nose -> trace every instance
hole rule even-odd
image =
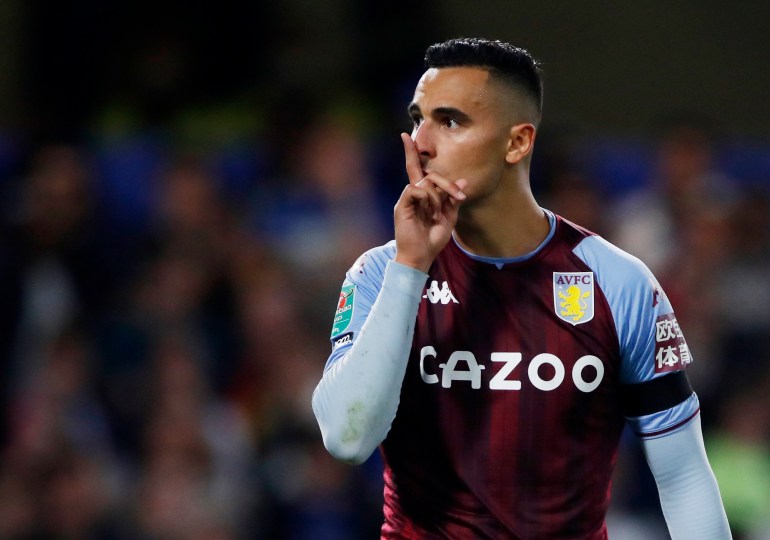
[[[435,157],[435,146],[431,132],[429,121],[425,119],[419,126],[415,127],[412,133],[412,138],[419,154],[421,158],[431,158]]]

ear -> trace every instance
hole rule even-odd
[[[534,125],[530,123],[522,123],[511,127],[505,159],[507,163],[512,165],[521,161],[526,157],[531,154],[536,136],[536,129]]]

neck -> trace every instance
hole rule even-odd
[[[455,237],[462,247],[468,251],[477,255],[496,258],[511,258],[523,256],[535,250],[546,238],[550,229],[549,221],[544,211],[537,203],[529,190],[524,190],[510,197],[499,197],[499,192],[491,203],[473,202],[462,206],[455,229]]]

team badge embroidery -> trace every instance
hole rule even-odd
[[[348,327],[352,318],[354,304],[355,288],[355,284],[347,282],[343,285],[339,295],[339,298],[333,322],[333,326],[331,336],[333,338],[345,331]]]
[[[594,272],[553,272],[553,293],[555,314],[561,319],[573,325],[589,322],[594,316]]]

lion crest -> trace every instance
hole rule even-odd
[[[593,272],[574,272],[572,273],[554,273],[554,306],[556,314],[563,320],[575,325],[587,322],[593,318],[594,313],[593,290]]]
[[[567,290],[567,296],[561,292],[558,293],[559,298],[563,300],[560,304],[560,307],[565,309],[560,312],[564,317],[571,317],[574,322],[580,321],[585,315],[585,309],[588,307],[585,301],[586,298],[590,297],[590,292],[581,292],[580,288],[574,285],[570,285]]]

